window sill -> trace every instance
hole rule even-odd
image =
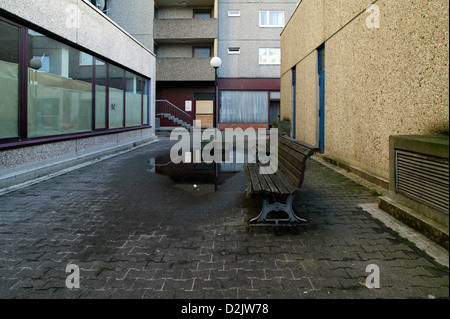
[[[53,136],[32,138],[26,139],[8,139],[4,142],[0,141],[0,151],[4,150],[36,145],[57,142],[85,138],[98,136],[119,133],[124,132],[145,129],[153,127],[145,124],[141,126],[131,127],[114,129],[106,130],[100,130],[87,132],[66,134]]]

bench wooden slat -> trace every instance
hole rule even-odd
[[[257,194],[257,193],[261,193],[263,191],[262,186],[260,183],[258,175],[256,170],[254,169],[259,167],[258,166],[256,163],[250,163],[252,164],[248,164],[247,166],[252,183],[253,192]]]
[[[262,174],[259,174],[259,165],[256,165],[252,167],[257,175],[259,179],[259,183],[260,183],[262,191],[265,192],[269,193],[272,192],[272,191],[269,185],[264,176],[266,175]]]
[[[274,182],[279,190],[281,195],[286,195],[291,194],[296,191],[297,188],[289,181],[289,183],[284,182],[280,176],[281,173],[282,175],[281,171],[279,171],[276,173],[271,175],[271,178]]]
[[[266,182],[269,188],[271,193],[275,193],[277,194],[281,193],[279,189],[272,179],[271,178],[273,174],[263,174],[259,175],[263,177]]]
[[[303,171],[298,169],[290,163],[284,159],[283,158],[279,158],[279,163],[278,163],[282,170],[284,174],[288,176],[295,185],[299,185],[301,178],[302,180]]]
[[[288,161],[292,163],[295,167],[297,167],[302,170],[304,169],[304,165],[306,161],[307,157],[300,153],[294,151],[293,149],[289,148],[282,144],[279,148],[278,151],[278,156],[284,158]]]
[[[298,143],[299,142],[291,138],[284,136],[279,136],[279,143],[280,143],[306,156],[307,157],[311,156],[314,152],[313,150],[305,147]]]
[[[275,174],[280,181],[281,181],[288,191],[291,194],[297,191],[297,186],[280,170],[278,171]]]

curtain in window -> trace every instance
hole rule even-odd
[[[283,12],[269,12],[269,25],[274,26],[280,26],[284,25],[283,16]]]
[[[264,123],[268,122],[268,92],[264,91],[222,91],[220,98],[220,123]]]

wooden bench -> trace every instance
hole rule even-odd
[[[301,223],[305,223],[306,220],[295,215],[292,206],[293,201],[298,189],[302,187],[306,165],[306,160],[319,149],[303,143],[284,135],[278,135],[278,170],[272,174],[261,174],[260,167],[269,165],[260,162],[244,164],[244,169],[247,179],[247,198],[258,196],[262,198],[263,204],[262,209],[258,217],[250,220],[250,225],[289,225]],[[269,212],[284,212],[285,214],[278,213],[275,217],[268,217]],[[256,158],[260,155],[256,151]],[[269,153],[269,146],[266,148]]]

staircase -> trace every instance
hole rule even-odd
[[[177,124],[190,130],[192,129],[192,116],[187,113],[176,106],[170,102],[166,100],[155,100],[156,107],[155,108],[156,116],[164,117],[172,121]]]

